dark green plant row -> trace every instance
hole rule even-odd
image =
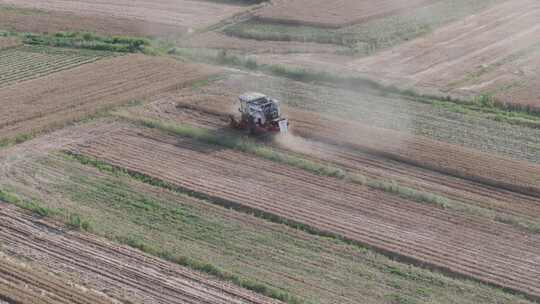
[[[150,41],[145,38],[122,36],[102,36],[87,32],[61,32],[53,34],[31,34],[31,33],[23,35],[23,43],[34,45],[41,45],[57,47],[89,49],[96,50],[118,52],[127,52],[131,53],[140,52],[145,52],[146,48],[150,46]]]

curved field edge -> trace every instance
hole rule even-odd
[[[440,303],[453,302],[454,297],[459,297],[462,303],[489,303],[493,298],[508,303],[527,302],[521,299],[470,281],[457,281],[436,273],[399,263],[364,248],[335,239],[305,233],[296,226],[292,230],[281,224],[270,224],[265,220],[216,206],[214,202],[197,199],[176,188],[171,191],[160,191],[167,183],[140,175],[126,174],[125,170],[102,163],[83,160],[84,166],[77,165],[82,159],[69,157],[54,157],[34,163],[28,169],[35,168],[34,164],[54,174],[49,183],[61,196],[44,193],[44,200],[39,202],[45,207],[57,204],[62,200],[61,207],[82,215],[81,220],[91,222],[91,231],[161,257],[214,275],[222,273],[239,274],[243,281],[265,282],[268,275],[264,272],[274,268],[283,271],[279,276],[269,275],[277,280],[271,285],[286,290],[309,303],[317,303],[320,299],[338,300],[343,303],[354,303],[359,296],[379,302],[390,303],[396,299],[413,302],[434,299]],[[209,243],[226,248],[227,253],[220,259],[192,244],[191,238],[200,239],[203,244]],[[343,290],[340,296],[329,291],[333,283],[338,288],[351,287]],[[294,279],[289,285],[281,280],[290,276],[303,278],[302,282]],[[97,167],[106,175],[95,178],[91,167]],[[30,190],[25,191],[24,187],[17,189],[27,196],[38,195]],[[267,254],[269,248],[281,249],[270,258]],[[153,188],[142,187],[139,182],[157,185]],[[312,276],[314,271],[321,272],[317,280]],[[188,238],[183,241],[177,241],[178,237],[184,235]],[[146,228],[145,221],[151,222],[152,229]],[[255,271],[246,277],[246,269]],[[179,247],[171,248],[172,243],[177,243]],[[220,255],[225,253],[221,250],[216,250]],[[238,257],[231,260],[230,254]],[[380,291],[371,293],[375,288]],[[367,288],[358,288],[365,284]],[[317,288],[314,294],[312,288]]]

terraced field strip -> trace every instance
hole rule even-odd
[[[273,0],[272,5],[264,8],[255,14],[258,18],[268,22],[317,26],[322,27],[331,27],[335,28],[368,21],[376,18],[380,18],[395,14],[405,10],[411,9],[434,2],[434,0],[415,0],[407,1],[385,0],[374,2],[366,0],[343,0],[337,1],[311,0]]]
[[[54,225],[19,212],[15,208],[0,203],[0,242],[5,252],[28,258],[32,261],[71,278],[78,278],[95,289],[109,292],[111,296],[121,300],[128,300],[140,303],[279,303],[226,283],[214,281],[203,275],[179,266],[142,253],[124,246],[114,244],[86,235],[74,232],[67,232]]]
[[[351,172],[359,173],[370,178],[388,181],[395,181],[402,185],[440,195],[452,199],[498,212],[502,215],[510,214],[536,222],[540,216],[540,198],[526,195],[443,174],[379,156],[363,152],[358,149],[351,149],[344,147],[330,145],[298,137],[292,137],[276,141],[278,147],[300,154],[314,161],[332,163]],[[166,97],[159,97],[156,101],[142,108],[132,108],[128,115],[139,118],[148,118],[175,124],[187,124],[216,131],[228,126],[228,117],[224,114],[212,113],[196,106],[178,105]]]
[[[181,87],[199,79],[205,78],[215,70],[202,66],[183,64],[171,59],[158,58],[141,55],[130,55],[103,60],[29,81],[19,85],[14,85],[4,88],[0,93],[0,100],[5,109],[0,115],[0,139],[10,137],[23,133],[32,133],[59,126],[95,113],[101,109],[139,99],[143,99],[150,95]]]
[[[506,225],[488,222],[474,217],[458,216],[450,212],[429,206],[410,202],[382,192],[319,176],[240,153],[194,142],[142,129],[124,129],[97,140],[74,146],[69,150],[73,153],[87,155],[126,169],[164,180],[184,189],[214,198],[218,203],[261,211],[291,221],[299,223],[373,247],[380,251],[426,267],[438,269],[454,275],[464,276],[524,294],[535,299],[540,298],[540,236],[524,234]]]
[[[102,52],[80,51],[67,50],[39,47],[32,47],[27,46],[23,47],[13,48],[6,50],[0,51],[0,88],[2,88],[20,82],[44,76],[53,73],[73,68],[85,64],[93,62],[105,57],[111,56],[113,53]]]
[[[20,40],[16,39],[18,38],[6,37],[0,37],[0,50],[17,46],[21,44]]]
[[[0,269],[0,302],[5,301],[8,303],[49,303],[53,304],[60,303],[86,304],[103,303],[114,303],[114,301],[103,294],[99,294],[91,290],[85,290],[79,286],[74,286],[71,282],[62,279],[56,276],[38,269],[34,265],[31,269],[29,266],[5,256],[0,252],[0,262],[2,266]]]

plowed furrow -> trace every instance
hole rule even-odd
[[[118,297],[126,292],[135,295],[143,302],[150,301],[157,303],[272,303],[272,301],[245,291],[231,285],[212,281],[201,275],[183,268],[140,253],[134,250],[104,242],[95,238],[75,233],[66,233],[43,222],[36,222],[29,217],[17,212],[12,208],[0,204],[0,240],[4,245],[4,250],[23,256],[69,275],[84,276],[94,284],[96,289],[105,288]]]

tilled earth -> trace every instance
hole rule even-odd
[[[2,251],[9,255],[14,255],[47,268],[63,277],[100,292],[110,298],[133,303],[275,303],[278,302],[242,289],[231,284],[214,281],[203,275],[179,266],[145,254],[133,249],[108,242],[89,235],[66,230],[61,226],[19,212],[13,207],[0,202],[0,240]],[[34,301],[38,298],[55,300],[49,303],[112,303],[90,293],[84,294],[76,289],[61,287],[54,281],[42,277],[28,276],[25,272],[16,276],[17,268],[5,267],[4,263],[0,273],[0,282],[7,278],[9,285],[17,289],[17,279],[33,284],[46,291],[45,296],[25,293],[12,293],[10,290],[8,296],[21,296]],[[1,276],[7,272],[11,274],[6,278]],[[28,285],[22,289],[29,289]],[[4,292],[0,288],[0,295]]]

